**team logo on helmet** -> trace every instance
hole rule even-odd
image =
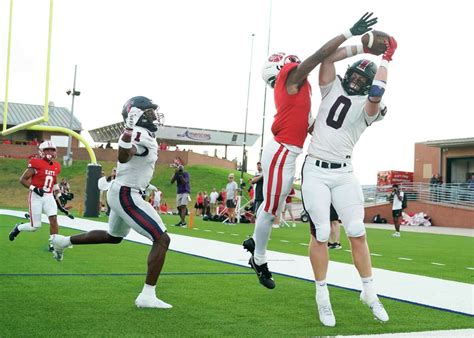
[[[356,62],[349,67],[348,68],[342,81],[342,85],[346,92],[350,95],[368,95],[369,90],[372,84],[374,78],[377,71],[377,66],[370,60],[363,59]]]

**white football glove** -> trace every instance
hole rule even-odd
[[[135,126],[141,116],[142,116],[143,112],[143,111],[138,108],[134,107],[132,107],[128,113],[128,115],[125,121],[125,124],[126,128],[131,129]]]

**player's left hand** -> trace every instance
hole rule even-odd
[[[397,42],[394,37],[389,37],[391,38],[387,41],[385,41],[386,46],[387,48],[385,52],[382,57],[383,60],[392,61],[392,58],[397,48]]]
[[[369,18],[374,14],[371,12],[366,12],[350,29],[351,34],[354,36],[362,35],[367,32],[373,29],[370,27],[374,25],[377,23],[377,18]]]
[[[66,215],[68,218],[73,219],[74,219],[74,216],[68,212]]]

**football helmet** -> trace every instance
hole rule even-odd
[[[124,120],[125,121],[131,108],[135,107],[143,111],[143,113],[137,121],[136,125],[147,129],[154,132],[158,129],[158,126],[162,126],[164,122],[164,114],[159,112],[160,107],[156,104],[150,99],[146,97],[142,96],[136,96],[126,101],[123,107],[122,111],[122,115]]]
[[[53,160],[57,158],[57,149],[55,145],[52,141],[48,140],[47,141],[43,141],[39,146],[39,154],[40,158],[46,159],[48,162],[52,162]]]
[[[346,92],[350,95],[368,95],[369,90],[372,84],[374,78],[377,71],[377,67],[374,62],[366,59],[363,59],[356,62],[349,66],[342,81],[342,85]],[[364,77],[365,79],[353,75],[354,73],[358,74]]]
[[[282,52],[274,54],[269,56],[263,66],[262,71],[262,77],[266,84],[273,88],[275,84],[276,78],[282,68],[286,64],[295,62],[297,63],[301,63],[300,59],[295,55],[287,55]]]

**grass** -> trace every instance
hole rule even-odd
[[[22,234],[12,243],[8,241],[7,235],[17,218],[0,215],[0,317],[0,337],[32,336],[234,336],[301,336],[371,334],[466,328],[474,328],[472,317],[442,311],[385,299],[384,303],[391,317],[390,322],[384,325],[374,321],[368,309],[358,301],[358,293],[331,287],[331,298],[337,321],[336,328],[325,328],[320,325],[315,312],[314,287],[313,283],[278,275],[278,288],[270,291],[258,285],[255,275],[249,269],[173,252],[168,253],[164,269],[157,288],[159,297],[175,306],[170,310],[141,310],[135,308],[133,302],[143,284],[149,246],[127,242],[117,245],[78,246],[66,252],[64,261],[60,263],[53,260],[47,249],[48,226],[43,226],[38,232]],[[195,227],[238,233],[239,236],[226,236],[212,232],[169,227],[170,232],[209,238],[220,238],[227,242],[242,242],[240,236],[251,232],[251,225],[239,225],[231,228],[217,223],[207,223],[197,220]],[[306,226],[300,226],[295,229],[277,229],[273,231],[270,249],[298,253],[306,249],[278,242],[279,236],[300,241],[299,235],[308,237]],[[444,241],[448,236],[437,235],[430,240],[442,246],[433,251],[434,258],[439,259],[446,255]],[[391,239],[381,253],[405,250],[404,242],[395,242]],[[170,223],[178,220],[173,216],[165,216],[165,222]],[[373,243],[377,233],[370,230],[369,235]],[[73,230],[61,229],[61,233],[74,234]],[[344,252],[338,251],[336,257],[342,259]],[[412,262],[418,265],[418,259]]]
[[[26,169],[28,161],[23,159],[0,158],[0,168],[2,168],[0,178],[0,189],[4,192],[0,196],[0,205],[6,208],[24,208],[27,204],[27,191],[19,182],[19,178]],[[190,203],[190,207],[194,206],[195,197],[199,191],[207,191],[209,194],[214,186],[219,191],[226,186],[228,174],[232,171],[238,179],[241,175],[239,171],[200,165],[185,167],[191,178],[191,197],[194,201]],[[73,214],[78,214],[83,207],[86,179],[87,161],[73,161],[72,167],[62,167],[59,181],[63,177],[68,179],[71,187],[71,191],[75,194],[75,199],[69,203],[73,206]],[[163,197],[171,208],[175,209],[176,184],[170,184],[171,178],[174,173],[174,169],[164,164],[156,167],[151,183],[161,189]],[[101,162],[102,167],[107,176],[111,173],[112,168],[116,166],[116,162]],[[247,182],[252,176],[248,174],[244,174],[244,182]],[[244,196],[248,199],[247,189],[245,189]]]

